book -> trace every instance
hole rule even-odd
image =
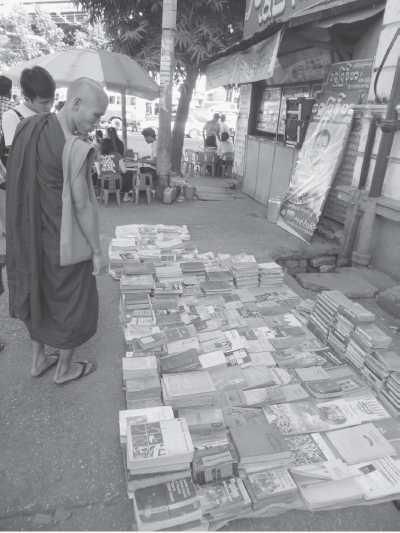
[[[376,398],[370,396],[365,398],[353,399],[349,399],[345,401],[349,407],[360,419],[362,423],[367,422],[371,422],[381,420],[389,419],[391,418],[390,414],[386,411]]]
[[[193,479],[196,484],[201,485],[238,476],[238,458],[235,450],[231,450],[197,458],[193,461],[192,466]]]
[[[336,400],[317,405],[310,401],[282,404],[262,406],[268,422],[277,424],[282,434],[287,435],[319,432],[324,431],[330,431],[334,429],[341,428],[362,423],[359,419],[347,405],[345,400]]]
[[[326,398],[330,398],[339,397],[343,395],[343,390],[341,386],[334,380],[329,379],[322,381],[316,381],[304,383],[305,388],[313,397],[321,399]]]
[[[128,423],[135,424],[140,424],[153,422],[161,420],[174,418],[173,409],[169,406],[165,406],[161,407],[153,407],[145,409],[131,410],[119,411],[119,419],[120,443],[126,443],[126,429]]]
[[[156,356],[147,356],[145,357],[138,357],[126,358],[126,357],[122,359],[123,379],[125,380],[134,379],[140,377],[158,377],[158,364]]]
[[[178,418],[184,418],[188,425],[190,432],[203,431],[219,430],[226,428],[226,422],[221,408],[181,408],[177,410]]]
[[[241,464],[257,463],[262,462],[266,462],[290,457],[291,453],[287,444],[276,424],[263,424],[259,425],[242,427],[234,427],[229,429],[230,436],[235,446]]]
[[[379,430],[371,423],[367,423],[361,425],[342,429],[330,432],[326,434],[328,440],[339,454],[344,461],[348,464],[353,464],[359,462],[377,459],[391,455],[395,455],[395,450],[392,445],[388,442]]]
[[[247,475],[248,479],[243,481],[249,492],[250,496],[256,500],[263,500],[265,506],[274,496],[297,492],[298,489],[296,484],[286,469],[278,469],[272,471],[266,470]]]
[[[357,474],[353,473],[347,465],[340,459],[334,459],[334,460],[311,464],[290,467],[290,473],[298,486],[305,486],[334,481],[339,481],[343,479],[355,477]]]
[[[323,435],[316,433],[307,434],[284,437],[291,452],[295,462],[295,466],[322,463],[326,461],[331,461],[337,458],[338,454],[335,454],[334,450],[329,445]]]
[[[314,484],[299,487],[299,493],[304,502],[309,510],[321,508],[334,508],[340,503],[356,501],[363,499],[363,493],[354,478],[348,478],[338,481],[334,481],[318,484]]]
[[[202,369],[207,370],[214,370],[223,368],[227,368],[227,361],[225,355],[222,351],[214,351],[198,355]]]
[[[213,517],[232,516],[234,512],[240,510],[250,503],[250,499],[241,479],[239,478],[231,478],[227,480],[223,480],[201,486],[197,489],[204,515],[209,515]]]
[[[189,350],[175,354],[162,356],[160,359],[161,368],[163,373],[167,373],[180,372],[191,370],[196,370],[202,368],[197,354],[197,349],[189,349]]]
[[[265,415],[261,409],[242,408],[236,407],[222,407],[222,411],[226,426],[229,428],[240,427],[244,427],[256,425],[264,425],[268,424]]]
[[[274,385],[275,383],[273,376],[270,369],[265,366],[251,366],[251,367],[242,368],[244,377],[248,384],[247,386],[243,387],[243,389],[250,389],[255,388],[266,387]]]
[[[323,380],[329,380],[331,379],[329,375],[321,366],[315,366],[317,367],[299,368],[295,368],[295,372],[301,381],[306,383],[311,382],[316,382],[314,381],[320,382]]]
[[[187,424],[184,419],[168,419],[142,424],[127,423],[127,464],[129,469],[134,470],[138,470],[142,467],[147,468],[153,468],[157,469],[160,465],[172,465],[173,463],[184,464],[191,461],[193,457],[194,450]]]
[[[195,337],[185,338],[175,341],[167,343],[167,352],[169,355],[178,353],[185,352],[191,349],[196,349],[197,353],[201,352],[200,351],[200,346],[198,340]],[[166,336],[168,334],[164,332]]]
[[[159,346],[166,344],[168,339],[164,332],[163,333],[159,332],[161,333],[154,333],[156,334],[141,337],[137,340],[142,350],[147,351],[145,350],[150,350]]]
[[[167,482],[136,489],[133,497],[135,516],[139,531],[153,531],[182,524],[192,520],[201,520],[202,516],[202,511],[199,499],[193,482],[191,476],[184,476],[184,477]]]

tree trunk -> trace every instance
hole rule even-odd
[[[185,127],[189,113],[189,109],[194,89],[198,74],[198,69],[193,70],[188,70],[185,86],[182,88],[177,108],[174,126],[172,133],[171,154],[171,159],[172,171],[180,173],[181,169],[181,160],[183,148]]]

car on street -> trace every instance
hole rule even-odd
[[[193,113],[189,113],[187,121],[185,127],[185,133],[189,138],[196,139],[202,135],[203,126],[207,120],[205,115],[200,115],[196,114],[196,117]],[[154,129],[156,133],[158,132],[159,120],[159,115],[151,115],[146,117],[140,121],[140,129],[142,130],[145,128],[150,127]],[[174,125],[174,120],[175,118],[173,114],[171,124],[172,129]]]

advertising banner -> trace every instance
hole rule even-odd
[[[235,84],[249,83],[271,78],[274,72],[275,64],[281,38],[281,32],[279,32],[272,37],[251,47],[243,52],[233,54],[229,56],[219,59],[207,66],[206,73],[206,92],[216,87]]]
[[[374,59],[357,60],[336,63],[326,67],[324,76],[323,87],[323,92],[343,92],[359,90],[363,91],[362,98],[362,103],[367,103],[367,100],[371,82]]]
[[[240,97],[239,110],[237,120],[234,144],[234,148],[235,154],[233,166],[233,172],[243,178],[244,172],[244,166],[245,144],[246,137],[248,130],[248,125],[251,102],[252,86],[251,84],[245,84],[240,87]]]
[[[264,29],[272,22],[283,22],[316,4],[322,3],[322,0],[247,0],[246,3],[243,38],[246,39],[255,33]]]
[[[277,225],[281,227],[309,244],[316,229],[327,196],[336,173],[340,165],[348,140],[354,116],[354,106],[360,102],[361,91],[349,91],[345,93],[321,93],[317,95],[317,100],[313,108],[310,121],[302,148],[299,154],[280,213]]]

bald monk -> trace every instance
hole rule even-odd
[[[87,78],[81,78],[72,83],[68,91],[66,104],[58,114],[43,113],[28,118],[18,125],[9,157],[7,177],[7,266],[10,316],[24,321],[32,341],[33,357],[31,372],[32,377],[40,377],[55,366],[54,383],[60,387],[89,375],[96,369],[96,365],[87,361],[75,362],[73,358],[74,350],[92,337],[97,329],[99,305],[95,276],[106,273],[106,262],[101,251],[96,205],[91,204],[85,165],[72,185],[71,194],[78,223],[89,244],[93,254],[92,259],[70,266],[60,266],[60,233],[62,214],[63,169],[62,160],[64,144],[71,136],[76,135],[84,141],[91,130],[97,127],[108,106],[108,98],[101,86]],[[59,349],[59,353],[46,356],[45,345]]]

